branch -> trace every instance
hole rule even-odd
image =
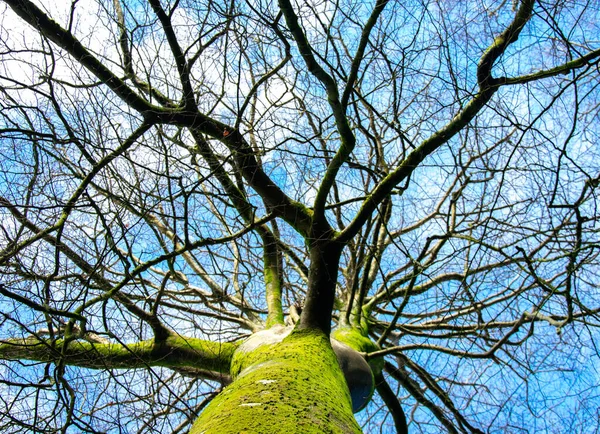
[[[490,86],[496,84],[496,80],[492,76],[492,69],[494,64],[504,53],[507,47],[518,39],[520,33],[532,15],[535,0],[522,0],[519,8],[513,20],[509,25],[494,41],[488,48],[479,61],[477,73],[477,78],[480,88],[485,88]]]
[[[110,89],[130,106],[141,113],[149,110],[154,107],[138,95],[131,89],[119,78],[115,75],[87,50],[71,32],[63,28],[29,0],[2,0],[10,6],[13,11],[25,21],[37,30],[44,36],[66,51],[110,88]]]
[[[389,0],[378,0],[376,3],[374,8],[362,31],[359,45],[352,63],[350,73],[343,93],[341,102],[343,107],[347,107],[349,98],[354,86],[358,73],[359,68],[364,56],[365,49],[370,39],[370,34],[380,15],[383,11]]]
[[[126,308],[150,325],[154,330],[159,332],[157,337],[165,338],[171,335],[155,317],[135,305],[124,295],[119,293],[128,283],[141,274],[155,265],[181,255],[186,252],[205,246],[218,244],[233,240],[270,220],[271,216],[258,220],[253,224],[237,233],[218,239],[206,238],[177,247],[173,251],[167,252],[137,266],[126,275],[120,283],[114,284],[108,280],[83,258],[66,244],[50,234],[42,230],[29,220],[12,204],[0,197],[0,205],[7,208],[18,221],[37,236],[54,246],[90,277],[100,285],[104,292],[86,302],[77,308],[73,314],[58,313],[62,315],[79,319],[85,324],[85,318],[81,315],[88,307],[108,299],[113,298],[123,303]],[[22,301],[18,296],[5,291],[7,296]],[[40,308],[41,311],[50,312],[46,309]]]
[[[64,316],[73,319],[80,321],[85,321],[85,317],[65,310],[61,310],[55,309],[49,306],[37,303],[29,298],[20,295],[16,293],[9,290],[4,284],[0,283],[0,294],[6,297],[14,300],[27,306],[35,311],[42,312],[47,314]]]
[[[441,408],[440,408],[425,396],[425,394],[417,382],[410,378],[407,372],[397,368],[389,362],[385,362],[384,370],[401,384],[415,399],[418,403],[429,409],[438,420],[442,423],[449,433],[454,434],[458,434],[458,432],[451,421],[446,416]]]
[[[268,314],[266,324],[267,327],[284,324],[284,317],[282,303],[282,262],[280,250],[278,246],[277,239],[271,232],[265,231],[260,232],[263,244],[263,265],[265,285],[265,293],[268,310]]]
[[[525,323],[532,323],[543,319],[528,313],[523,313],[518,320],[515,321],[511,329],[501,338],[494,343],[487,351],[483,352],[474,353],[466,351],[449,348],[438,345],[425,343],[418,343],[395,346],[365,354],[368,361],[373,358],[382,357],[391,354],[403,354],[412,350],[425,351],[423,350],[434,351],[462,358],[481,359],[496,359],[495,353],[502,348],[507,343],[511,336],[518,332]]]
[[[445,126],[426,139],[403,160],[401,164],[378,184],[364,202],[354,219],[338,237],[338,241],[345,243],[356,235],[362,226],[380,203],[389,195],[396,186],[409,177],[416,168],[420,166],[424,159],[450,140],[455,135],[471,122],[480,111],[487,104],[498,88],[495,81],[491,76],[491,71],[493,64],[504,52],[509,45],[517,40],[520,32],[531,16],[534,0],[523,0],[522,4],[513,21],[507,28],[490,46],[482,56],[478,65],[477,77],[479,84],[479,91],[464,108]]]
[[[479,434],[483,434],[483,432],[469,423],[456,408],[454,404],[446,392],[439,386],[434,378],[424,369],[407,357],[400,353],[397,357],[417,375],[429,390],[431,390],[454,416],[457,421],[462,428],[467,427],[472,433]]]
[[[182,108],[163,108],[154,106],[137,94],[107,68],[83,46],[71,32],[63,28],[49,17],[29,0],[3,0],[22,18],[44,36],[65,50],[87,69],[104,83],[121,99],[145,118],[148,125],[159,123],[183,126],[199,131],[222,142],[232,151],[238,168],[246,180],[269,205],[277,215],[281,217],[304,236],[308,233],[313,213],[301,204],[290,199],[260,167],[252,149],[237,130],[198,111],[189,104]]]
[[[113,0],[113,5],[115,9],[117,22],[120,31],[119,42],[123,57],[123,66],[127,77],[132,80],[133,84],[140,90],[155,98],[164,107],[174,108],[175,104],[167,97],[148,83],[139,79],[133,68],[133,59],[131,51],[129,48],[129,40],[125,23],[125,17],[122,9],[120,0]]]
[[[309,70],[325,87],[328,99],[340,138],[340,148],[329,164],[317,193],[314,203],[314,212],[315,220],[325,220],[325,204],[338,172],[343,163],[346,162],[356,145],[356,140],[346,116],[345,109],[340,100],[337,84],[333,78],[319,65],[312,52],[313,50],[298,22],[298,18],[289,0],[280,0],[279,4],[289,28],[298,46],[300,52]]]
[[[256,232],[260,235],[263,245],[263,267],[266,290],[265,294],[268,308],[267,327],[277,324],[283,325],[283,312],[281,300],[282,287],[281,280],[281,260],[276,236],[263,224],[256,227]],[[205,140],[200,132],[192,130],[192,134],[196,143],[195,151],[199,153],[207,163],[211,171],[219,181],[243,219],[250,224],[254,223],[254,208],[247,200],[244,194],[232,181],[210,147],[209,143]],[[267,210],[271,209],[269,202],[263,198]],[[258,161],[254,160],[258,166]]]
[[[67,342],[63,340],[45,340],[34,336],[22,339],[0,340],[0,360],[28,360],[42,362],[60,362],[68,365],[94,369],[132,369],[158,366],[172,368],[182,368],[186,372],[192,372],[200,376],[215,378],[215,373],[228,375],[233,354],[238,345],[233,343],[220,343],[195,338],[172,335],[162,342],[156,342],[152,339],[129,344],[113,343],[102,344],[79,340]]]
[[[298,17],[294,11],[290,0],[279,0],[279,5],[286,21],[286,23],[295,40],[301,55],[305,62],[311,74],[317,78],[325,87],[330,101],[339,99],[339,95],[336,84],[332,77],[322,68],[314,57],[312,48],[298,21]]]
[[[507,85],[522,84],[541,79],[555,76],[563,74],[567,74],[572,71],[583,67],[597,65],[599,60],[593,61],[600,57],[600,49],[589,52],[588,54],[553,68],[517,77],[502,77],[497,79],[498,83],[502,85]]]
[[[168,16],[162,7],[159,0],[148,0],[151,6],[158,18],[162,26],[176,64],[182,86],[182,101],[184,106],[189,109],[195,109],[196,107],[193,89],[190,80],[190,72],[188,63],[177,40],[177,38],[171,22],[170,16]]]
[[[375,383],[377,391],[388,408],[393,419],[397,434],[408,434],[408,430],[406,416],[396,395],[385,379],[382,373],[375,374]]]
[[[338,240],[344,243],[353,238],[376,208],[392,191],[396,186],[409,177],[412,173],[423,161],[427,157],[448,141],[471,121],[487,103],[495,92],[496,88],[488,88],[481,91],[467,104],[465,108],[444,127],[436,132],[408,155],[401,164],[381,181],[366,198],[354,219],[338,236]]]
[[[35,231],[29,227],[36,235],[16,245],[10,246],[0,252],[0,265],[4,264],[12,257],[35,242],[48,236],[52,233],[62,228],[67,219],[81,196],[92,182],[93,178],[104,168],[128,149],[150,128],[149,124],[143,123],[119,146],[96,164],[92,168],[83,179],[64,206],[60,217],[55,224],[44,229]],[[4,198],[0,196],[0,207],[8,208],[11,213],[25,226],[27,226],[26,219],[15,207]]]
[[[235,161],[235,167],[254,190],[260,195],[268,209],[272,211],[275,215],[282,218],[303,236],[308,235],[312,221],[312,212],[302,204],[291,199],[284,193],[262,169],[251,146],[245,140],[240,132],[231,128],[226,125],[200,113],[179,113],[161,117],[161,121],[189,127],[197,145],[197,149],[224,187],[229,188],[227,192],[231,199],[235,201],[236,208],[241,212],[243,218],[248,219],[253,212],[253,208],[248,204],[242,192],[229,180],[220,162],[216,158],[207,141],[202,137],[203,133],[215,138],[225,144],[232,153]]]

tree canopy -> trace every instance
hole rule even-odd
[[[341,1],[85,0],[62,2],[2,0],[0,7],[0,426],[1,432],[187,432],[207,404],[231,381],[230,360],[243,339],[266,328],[285,325],[319,330],[345,340],[377,366],[374,398],[356,417],[364,432],[397,432],[405,417],[410,432],[583,432],[598,424],[600,289],[600,228],[598,203],[600,176],[600,6],[597,2],[556,0]]]

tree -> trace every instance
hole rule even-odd
[[[28,0],[3,0],[1,65],[0,296],[0,426],[3,432],[361,432],[478,432],[583,431],[598,419],[593,364],[598,361],[599,287],[599,79],[599,6],[594,2],[548,0],[440,2],[248,2],[117,0],[41,6]]]

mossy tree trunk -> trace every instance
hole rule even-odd
[[[247,353],[241,347],[234,357],[232,367],[233,383],[214,399],[192,427],[191,434],[260,433],[361,433],[360,428],[354,418],[348,388],[328,338],[325,334],[317,330],[301,329],[293,332],[278,343],[260,346]]]

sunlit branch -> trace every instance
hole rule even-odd
[[[265,292],[268,310],[268,314],[266,323],[267,327],[275,325],[283,325],[284,321],[282,301],[282,280],[281,259],[275,239],[269,240],[270,237],[263,237],[263,245],[264,251],[263,255],[265,284]]]
[[[532,15],[535,0],[522,0],[513,20],[501,34],[495,38],[494,42],[490,45],[479,61],[477,72],[477,78],[480,88],[483,89],[495,84],[496,80],[492,75],[492,70],[495,62],[502,56],[509,45],[517,41],[521,32],[525,25],[530,19]]]

